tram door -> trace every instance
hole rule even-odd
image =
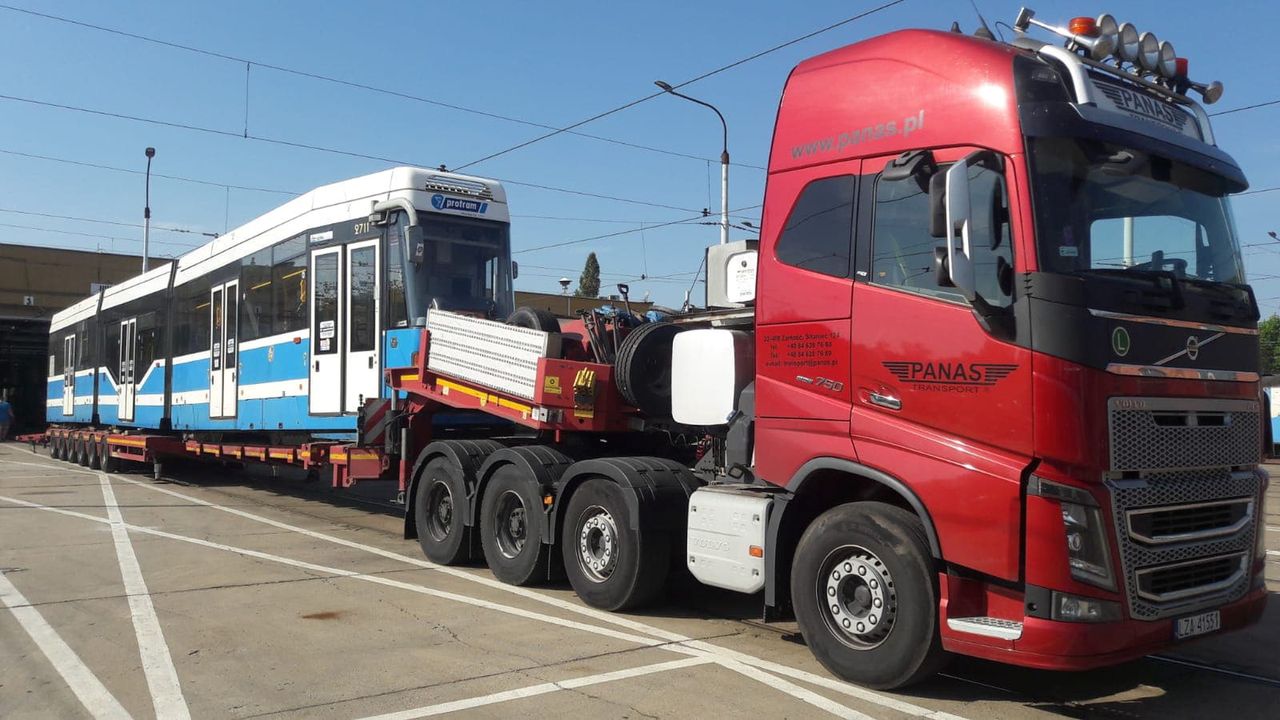
[[[119,355],[118,418],[123,421],[133,421],[135,414],[136,395],[135,372],[136,344],[136,318],[131,318],[120,323],[119,336]]]
[[[311,255],[310,322],[311,349],[309,376],[309,413],[314,414],[340,414],[342,410],[342,380],[343,358],[340,327],[342,321],[341,264],[343,247],[332,247],[313,251]]]
[[[233,418],[237,415],[238,369],[238,280],[214,287],[211,291],[210,310],[211,316],[210,418]]]
[[[346,339],[344,410],[348,414],[358,412],[366,398],[376,398],[380,395],[379,282],[379,241],[373,240],[346,245],[345,301]]]
[[[64,338],[63,375],[63,415],[74,415],[75,355],[76,335],[71,335]]]

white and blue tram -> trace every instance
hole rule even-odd
[[[410,364],[428,308],[437,307],[505,319],[513,307],[508,208],[504,191],[499,182],[432,170],[401,167],[317,188],[176,259],[76,303],[53,316],[50,332],[47,419],[50,423],[177,431],[340,436],[356,431],[357,413],[367,399],[390,397],[383,369]]]

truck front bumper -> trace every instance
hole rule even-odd
[[[1221,612],[1221,629],[1213,633],[1180,641],[1174,638],[1175,618],[1152,621],[1127,620],[1105,623],[1088,623],[1066,622],[1030,617],[1024,618],[1021,636],[1015,640],[1004,642],[948,631],[944,622],[943,647],[949,651],[1015,665],[1050,670],[1084,670],[1116,664],[1154,653],[1198,639],[1212,637],[1253,624],[1260,618],[1266,603],[1267,591],[1265,587],[1253,590],[1236,602],[1216,608]]]

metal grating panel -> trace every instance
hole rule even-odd
[[[1175,398],[1111,398],[1109,404],[1110,465],[1113,471],[1202,468],[1253,465],[1261,460],[1261,430],[1258,403],[1246,400],[1206,400]]]
[[[1259,479],[1252,470],[1233,472],[1226,468],[1212,470],[1150,473],[1139,479],[1112,479],[1107,482],[1112,498],[1112,511],[1131,616],[1137,619],[1153,620],[1237,600],[1247,592],[1250,580],[1248,572],[1235,584],[1224,589],[1214,589],[1164,603],[1153,602],[1139,596],[1138,571],[1204,558],[1252,552],[1256,523],[1249,523],[1235,533],[1205,541],[1148,545],[1130,533],[1128,511],[1158,506],[1173,505],[1258,496]]]
[[[434,309],[427,318],[430,341],[427,367],[431,371],[531,401],[535,399],[539,359],[559,353],[559,335]]]

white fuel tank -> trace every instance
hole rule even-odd
[[[739,393],[751,381],[754,370],[754,346],[752,336],[744,331],[721,329],[693,329],[677,334],[674,338],[672,354],[672,417],[679,423],[704,426],[722,425],[728,423],[736,412]]]

